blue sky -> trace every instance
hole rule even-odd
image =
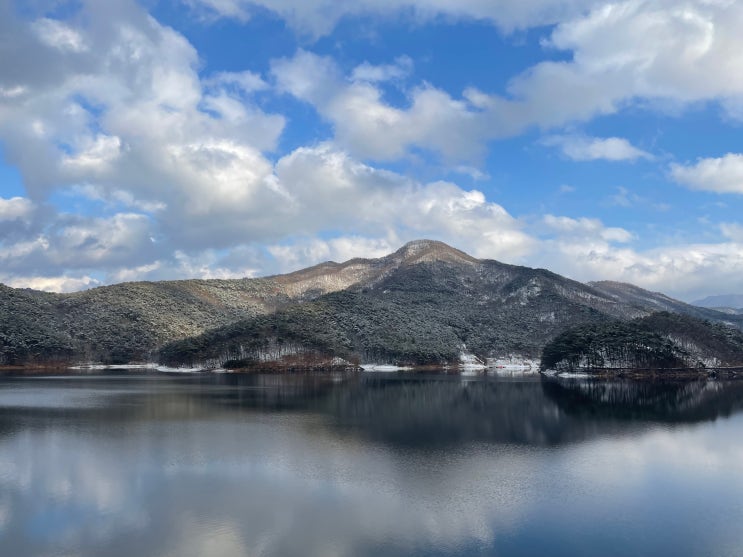
[[[127,280],[256,276],[287,271],[328,260],[381,256],[416,238],[437,238],[477,256],[550,269],[578,280],[622,280],[689,300],[706,295],[743,291],[743,223],[740,216],[743,174],[743,3],[727,0],[533,0],[360,0],[353,2],[334,0],[37,0],[32,2],[0,1],[0,283],[63,292]]]

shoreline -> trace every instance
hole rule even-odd
[[[581,379],[692,380],[721,378],[726,379],[743,378],[743,366],[707,368],[669,368],[663,369],[641,368],[590,368],[559,372],[541,371],[534,369],[505,369],[498,367],[486,367],[474,369],[465,365],[415,365],[399,366],[388,364],[375,364],[313,365],[268,363],[237,368],[174,367],[151,363],[123,364],[80,364],[72,365],[56,363],[37,365],[0,365],[0,377],[6,376],[83,375],[119,371],[149,373],[178,374],[201,373],[236,374],[316,374],[337,373],[394,375],[436,373],[469,377],[474,376],[521,376],[566,379]]]
[[[731,366],[727,367],[703,368],[581,368],[568,371],[553,373],[540,371],[540,375],[548,377],[567,378],[584,378],[621,379],[625,378],[632,379],[693,379],[722,377],[727,378],[743,377],[743,366]]]

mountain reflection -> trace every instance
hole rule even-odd
[[[356,436],[393,446],[416,448],[434,448],[476,442],[544,446],[587,440],[597,436],[642,428],[654,423],[693,423],[730,415],[743,409],[743,382],[729,381],[662,382],[561,380],[553,378],[506,380],[491,377],[465,378],[454,375],[301,375],[206,375],[182,376],[138,375],[114,377],[79,377],[60,388],[57,380],[41,379],[31,382],[6,382],[0,390],[0,436],[8,435],[20,428],[44,429],[50,427],[94,428],[105,423],[111,436],[124,435],[137,423],[151,420],[170,421],[186,419],[218,420],[225,414],[301,413],[313,416],[318,425],[343,438]]]
[[[394,378],[364,377],[354,386],[337,393],[330,402],[328,410],[335,420],[335,425],[381,442],[397,445],[422,447],[447,445],[475,441],[543,445],[554,444],[563,440],[570,418],[559,411],[555,404],[545,399],[538,382],[498,382],[486,380],[462,380],[456,377],[442,378]]]
[[[543,378],[541,383],[545,396],[567,414],[581,419],[634,421],[639,420],[661,422],[697,422],[726,417],[743,409],[743,381],[632,381],[566,380],[550,378]]]
[[[452,378],[390,378],[366,377],[353,386],[335,393],[328,410],[336,420],[336,425],[382,442],[407,446],[441,446],[474,441],[545,446],[588,439],[601,435],[646,427],[655,422],[695,422],[729,415],[743,407],[743,382],[708,382],[662,383],[629,382],[619,383],[563,381],[550,379],[517,381],[504,381],[487,378],[469,381]]]

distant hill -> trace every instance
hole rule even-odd
[[[725,320],[719,314],[728,313],[707,307],[698,307],[700,304],[689,304],[669,297],[661,293],[648,291],[631,284],[611,281],[600,281],[587,283],[598,290],[619,301],[639,308],[679,313],[713,321]],[[739,319],[732,317],[730,323],[740,323]]]
[[[720,309],[729,311],[733,309],[735,313],[739,312],[743,313],[743,294],[727,294],[725,295],[719,295],[711,296],[692,302],[693,305],[709,308]]]
[[[168,281],[124,283],[71,294],[52,294],[0,286],[0,364],[37,364],[53,362],[89,362],[120,363],[158,359],[175,364],[210,362],[219,366],[227,360],[266,361],[301,355],[342,358],[361,362],[452,363],[464,349],[483,358],[511,354],[538,357],[547,342],[571,326],[615,319],[624,321],[666,309],[741,327],[743,317],[689,305],[636,287],[617,283],[582,284],[545,270],[509,265],[490,260],[479,260],[440,242],[421,240],[407,244],[394,253],[378,259],[354,259],[344,263],[328,262],[293,273],[257,279]]]

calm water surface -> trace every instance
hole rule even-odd
[[[0,556],[393,556],[397,555],[602,556],[743,556],[743,382],[645,383],[499,379],[490,377],[371,375],[345,377],[120,374],[61,378],[0,378]]]

